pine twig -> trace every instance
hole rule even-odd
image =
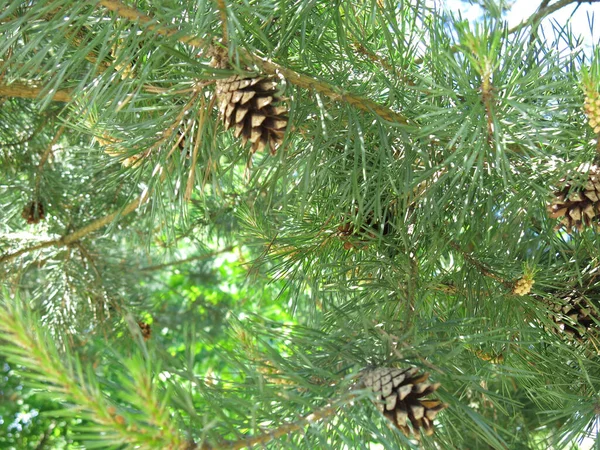
[[[512,290],[513,286],[509,281],[507,281],[492,273],[488,267],[484,264],[462,249],[458,243],[451,241],[449,245],[454,249],[460,253],[466,261],[477,269],[481,274],[494,280],[498,282],[507,288]]]
[[[240,57],[247,62],[259,66],[266,74],[281,74],[291,83],[304,88],[318,92],[336,101],[343,101],[361,110],[377,114],[382,118],[389,121],[408,125],[408,119],[401,114],[373,101],[348,92],[323,81],[316,79],[279,65],[269,60],[253,54],[240,48]],[[209,48],[211,44],[203,39],[187,35],[181,36],[181,29],[169,29],[156,24],[154,19],[138,10],[125,5],[118,0],[101,0],[98,4],[129,20],[136,21],[146,25],[148,30],[152,31],[159,35],[167,37],[177,36],[176,39],[181,43],[200,48]]]
[[[49,437],[52,432],[56,426],[56,422],[53,421],[45,431],[40,440],[35,448],[35,450],[43,450],[45,447]]]
[[[0,96],[11,97],[37,99],[44,88],[37,85],[29,84],[18,82],[14,82],[9,84],[0,83]],[[58,90],[52,94],[52,100],[62,102],[70,102],[72,99],[71,91],[67,90]]]
[[[350,394],[339,400],[330,404],[325,407],[314,412],[295,422],[284,425],[272,431],[248,438],[242,440],[225,443],[220,444],[219,450],[240,450],[246,448],[253,448],[258,445],[264,444],[294,432],[303,430],[305,426],[314,424],[319,421],[328,419],[336,413],[339,408],[351,402],[356,398],[356,394]]]
[[[86,236],[115,221],[117,218],[121,218],[133,212],[141,205],[145,202],[149,195],[149,191],[146,191],[136,199],[126,205],[123,209],[116,211],[98,219],[79,229],[63,237],[43,242],[39,244],[18,250],[14,252],[6,254],[0,257],[0,264],[10,261],[22,255],[46,248],[51,247],[61,248],[72,244]]]
[[[181,33],[179,29],[169,29],[156,24],[154,19],[151,17],[134,8],[128,7],[119,0],[101,0],[96,4],[106,8],[109,10],[114,12],[121,17],[132,21],[136,21],[146,26],[150,30],[161,36],[170,37]],[[208,47],[210,43],[201,38],[190,36],[184,36],[176,38],[178,41],[191,46],[201,48]]]
[[[228,30],[227,11],[225,3],[225,0],[215,0],[220,16],[223,36],[221,41],[222,45],[226,47],[229,39],[228,36]]]
[[[89,414],[91,420],[102,427],[101,431],[108,435],[112,433],[124,443],[129,443],[138,448],[140,444],[151,441],[163,443],[162,448],[181,448],[182,438],[166,410],[162,399],[158,397],[157,391],[153,389],[150,376],[143,365],[133,363],[129,370],[131,385],[127,388],[135,387],[138,403],[149,407],[140,411],[149,413],[143,422],[136,423],[119,414],[117,409],[98,386],[92,372],[83,372],[81,362],[62,361],[52,339],[48,339],[28,314],[20,301],[0,303],[0,336],[10,343],[8,356],[9,360],[16,360],[36,374],[31,378],[38,383],[42,381],[47,385],[47,389],[63,401],[77,405],[77,410]],[[92,374],[89,383],[84,374]],[[145,429],[137,425],[143,423],[147,424]]]
[[[535,40],[537,36],[537,32],[539,25],[539,21],[532,25],[529,42],[530,42],[530,45]],[[537,10],[536,9],[536,13],[542,10],[547,7],[551,0],[542,0]]]
[[[527,19],[514,27],[508,30],[508,33],[511,34],[519,31],[523,28],[532,25],[535,29],[540,22],[546,17],[568,5],[574,3],[582,4],[582,0],[560,0],[555,3],[551,5],[546,4],[549,2],[543,2],[535,13]],[[587,0],[588,3],[594,3],[600,1],[600,0]]]
[[[59,128],[57,132],[51,141],[48,145],[41,158],[38,166],[35,183],[35,196],[38,197],[39,193],[41,181],[41,176],[43,172],[43,168],[49,157],[53,147],[63,134],[65,129],[65,124]]]

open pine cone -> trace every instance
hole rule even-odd
[[[549,310],[549,314],[557,326],[557,330],[562,336],[579,341],[584,341],[590,338],[598,338],[600,330],[598,323],[600,323],[600,310],[580,292],[574,290],[555,295],[554,299],[543,299]]]
[[[283,139],[288,120],[287,113],[287,107],[282,105],[275,105],[282,100],[277,91],[278,83],[271,77],[246,78],[236,75],[227,79],[217,82],[217,94],[220,104],[219,110],[224,122],[226,129],[234,127],[234,134],[236,138],[241,137],[245,145],[249,140],[252,144],[252,152],[261,151],[268,146],[272,155],[275,153]]]
[[[429,373],[418,374],[418,369],[413,367],[408,369],[384,368],[378,368],[365,372],[362,379],[366,387],[371,389],[376,395],[376,406],[380,412],[408,437],[413,436],[418,439],[421,428],[427,436],[433,434],[433,421],[438,413],[448,406],[440,401],[433,399],[422,399],[437,390],[441,384],[428,382]],[[410,421],[412,430],[408,425]]]
[[[600,211],[600,168],[595,165],[590,167],[587,180],[582,184],[578,185],[572,182],[567,182],[562,189],[553,193],[555,197],[552,202],[548,207],[548,211],[551,218],[563,218],[557,228],[565,227],[569,233],[574,228],[580,231],[583,230],[584,226],[599,225],[598,214]]]

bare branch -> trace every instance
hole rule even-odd
[[[527,19],[509,30],[509,34],[515,33],[523,28],[531,25],[535,29],[540,22],[547,16],[572,3],[582,3],[582,0],[560,0],[550,6],[548,1],[543,1],[537,11]],[[600,0],[587,0],[588,3],[594,3],[600,1]]]

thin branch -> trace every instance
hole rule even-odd
[[[302,430],[305,426],[313,424],[321,420],[326,419],[334,415],[339,408],[351,402],[356,398],[356,394],[351,394],[342,399],[310,414],[296,422],[284,425],[272,431],[260,435],[237,441],[231,442],[227,444],[221,444],[220,450],[240,450],[246,448],[252,448],[257,445],[264,444],[294,432]]]
[[[215,0],[220,16],[222,29],[222,33],[223,33],[221,42],[223,46],[227,46],[228,40],[227,12],[226,6],[225,4],[225,0]]]
[[[49,437],[52,432],[56,426],[56,422],[53,421],[45,431],[40,440],[35,448],[35,450],[43,450],[45,447]]]
[[[196,261],[209,259],[220,254],[229,252],[236,247],[232,245],[222,249],[214,251],[209,253],[188,258],[169,262],[162,264],[150,266],[140,268],[139,271],[151,271],[164,269],[164,268]]]
[[[35,197],[39,196],[40,187],[43,170],[44,166],[47,161],[49,157],[53,147],[60,138],[64,131],[66,126],[62,125],[59,129],[51,141],[48,145],[42,156],[38,165],[35,183]]]
[[[240,57],[247,62],[259,66],[266,74],[281,74],[291,83],[304,88],[318,92],[336,101],[342,101],[364,111],[375,113],[385,120],[408,125],[408,119],[401,114],[373,101],[345,91],[324,81],[317,80],[309,76],[298,73],[240,48]],[[146,25],[149,30],[166,37],[175,37],[179,42],[198,48],[210,48],[210,42],[191,36],[181,36],[181,29],[170,29],[156,24],[155,20],[136,9],[128,7],[118,0],[102,0],[97,4],[105,7],[124,18],[141,23]]]
[[[466,261],[477,269],[481,274],[490,278],[498,282],[503,285],[507,288],[512,290],[513,286],[511,282],[507,281],[492,273],[486,265],[479,261],[471,255],[463,250],[460,245],[455,242],[450,242],[450,246],[461,254]]]
[[[49,240],[33,246],[21,249],[11,253],[8,253],[0,257],[0,264],[10,261],[22,255],[46,248],[51,247],[59,248],[71,245],[86,236],[113,222],[116,218],[121,218],[133,212],[141,205],[145,202],[149,195],[148,190],[136,199],[128,204],[122,209],[116,211],[94,221],[74,232],[58,239]]]
[[[98,5],[103,6],[109,10],[114,12],[121,17],[126,19],[146,25],[149,30],[154,32],[159,35],[169,37],[180,34],[180,29],[169,29],[156,24],[156,20],[138,10],[127,6],[118,0],[99,0]],[[189,36],[181,36],[176,39],[182,43],[190,45],[193,47],[204,48],[209,46],[210,42],[197,37]]]
[[[9,85],[4,83],[0,84],[0,96],[37,99],[45,88],[42,87],[18,82],[14,82]],[[70,90],[60,90],[51,93],[53,101],[66,102],[70,102],[72,98]]]
[[[523,28],[531,25],[535,28],[545,17],[552,14],[560,9],[573,3],[582,3],[582,0],[560,0],[555,3],[551,5],[547,5],[548,2],[542,2],[539,9],[534,14],[524,21],[512,28],[507,32],[510,34],[515,33]],[[600,1],[600,0],[587,0],[587,3],[594,3]]]
[[[375,330],[385,338],[392,346],[392,351],[397,358],[401,359],[405,359],[398,349],[398,344],[400,344],[405,348],[413,348],[410,343],[405,342],[397,336],[390,334],[384,330],[380,327],[375,327]],[[417,355],[417,359],[425,366],[439,373],[445,373],[441,369],[421,356]]]
[[[529,39],[530,45],[537,37],[537,33],[538,27],[540,22],[539,21],[535,23],[532,26],[530,33],[530,41]],[[547,7],[551,0],[542,0],[536,12],[537,13]]]

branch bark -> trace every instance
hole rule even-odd
[[[478,270],[481,274],[494,280],[506,287],[508,289],[512,289],[513,285],[511,282],[505,280],[491,272],[489,268],[484,264],[462,249],[458,243],[451,241],[449,245],[455,250],[461,254],[466,261]]]
[[[377,114],[385,120],[408,125],[408,119],[401,114],[375,102],[340,89],[324,81],[318,80],[277,64],[269,60],[253,54],[240,48],[240,57],[245,61],[260,67],[266,74],[281,74],[291,83],[304,88],[318,92],[336,101],[343,101],[361,110]],[[157,24],[154,19],[138,10],[124,5],[118,0],[102,0],[98,3],[123,18],[145,24],[148,30],[152,31],[162,36],[169,37],[176,36],[177,41],[191,46],[205,49],[211,46],[210,42],[196,37],[183,35],[179,29],[170,29]]]
[[[38,98],[44,89],[40,86],[27,84],[18,82],[14,82],[10,84],[0,84],[0,97],[4,96],[9,97],[27,98],[34,99]],[[52,100],[62,102],[69,102],[73,99],[69,90],[60,90],[52,93]]]
[[[94,221],[85,226],[80,229],[58,239],[49,240],[36,245],[24,248],[11,253],[8,253],[0,257],[0,264],[10,261],[22,255],[46,248],[51,247],[61,248],[72,244],[86,236],[115,221],[117,218],[121,218],[135,211],[139,206],[145,202],[149,194],[149,190],[128,204],[121,210],[116,211]]]
[[[308,415],[296,422],[282,426],[270,432],[238,441],[231,442],[227,445],[223,446],[221,450],[240,450],[246,448],[252,448],[257,445],[264,444],[294,432],[302,430],[305,426],[310,425],[316,422],[333,416],[341,406],[349,403],[356,398],[356,395],[351,394],[338,401]]]
[[[516,32],[527,26],[531,25],[535,28],[537,28],[537,25],[547,16],[570,4],[575,3],[579,4],[583,3],[582,0],[560,0],[555,3],[551,5],[548,5],[548,2],[544,1],[540,6],[536,12],[526,20],[517,25],[509,30],[508,33],[511,34]],[[587,3],[596,3],[600,0],[586,0]]]

